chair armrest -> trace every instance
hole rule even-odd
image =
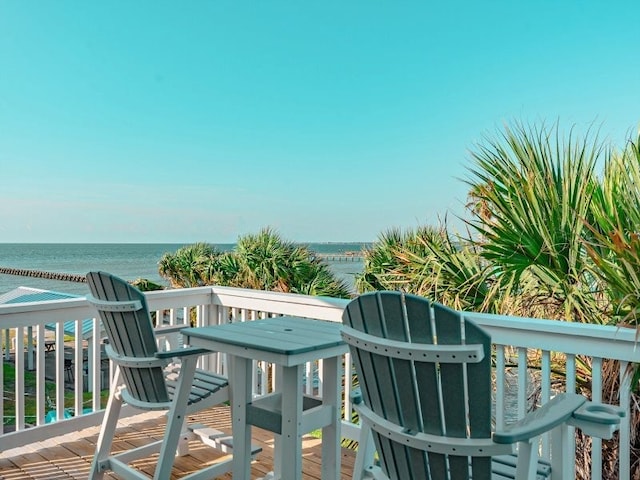
[[[494,432],[493,439],[496,443],[505,444],[511,444],[530,439],[549,431],[558,426],[569,421],[575,411],[579,409],[587,400],[581,395],[570,393],[564,393],[558,395],[538,409],[528,414],[519,421],[507,427],[503,430]]]
[[[166,359],[196,355],[201,355],[213,353],[212,351],[204,348],[189,347],[182,348],[173,350],[161,351],[155,353],[155,357],[161,359]]]
[[[185,324],[181,324],[177,325],[162,325],[153,329],[156,336],[160,336],[168,334],[177,333],[178,333],[183,329],[184,329],[186,325]]]

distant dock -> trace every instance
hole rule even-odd
[[[39,278],[79,283],[86,283],[86,278],[84,275],[59,272],[54,272],[6,267],[0,267],[0,274]],[[352,251],[354,252],[332,253],[328,254],[324,253],[315,253],[316,257],[326,261],[337,262],[358,262],[363,260],[363,253],[358,251]]]
[[[351,252],[346,252],[334,254],[334,253],[327,254],[325,253],[316,253],[315,255],[316,257],[326,261],[339,262],[355,262],[362,261],[363,257],[363,253],[359,251],[355,251]]]
[[[35,270],[11,268],[7,267],[0,267],[0,274],[32,277],[64,281],[80,283],[86,283],[86,277],[83,275],[58,272],[51,272]]]

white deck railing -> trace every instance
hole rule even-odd
[[[0,305],[1,354],[15,365],[14,389],[6,389],[0,401],[0,417],[16,417],[11,428],[0,426],[0,452],[98,424],[101,420],[100,393],[104,355],[100,347],[101,334],[99,321],[93,320],[93,334],[84,339],[79,334],[65,344],[71,356],[71,370],[65,370],[64,322],[75,321],[76,332],[80,333],[82,320],[94,317],[94,312],[83,298],[55,301]],[[559,358],[566,367],[566,380],[560,388],[575,391],[577,366],[584,359],[591,363],[593,400],[600,401],[602,397],[603,365],[609,360],[618,360],[617,374],[621,386],[619,404],[630,410],[630,387],[629,364],[640,362],[640,351],[637,347],[635,330],[543,320],[469,313],[469,317],[485,328],[491,335],[496,348],[496,423],[499,427],[522,416],[529,407],[533,371],[541,402],[546,402],[556,391],[551,360]],[[198,325],[209,325],[232,321],[249,321],[272,315],[290,315],[340,322],[346,300],[222,287],[200,287],[147,293],[149,307],[166,323],[177,325],[194,316]],[[620,461],[619,479],[630,479],[630,424],[628,415],[623,421],[617,447]],[[35,416],[25,418],[25,372],[33,367],[36,408]],[[350,422],[349,390],[352,382],[346,380],[343,437],[357,440],[359,428]],[[256,364],[254,387],[257,396],[270,390],[269,365]],[[601,478],[601,442],[594,438],[592,460],[593,479]],[[226,364],[223,356],[211,355],[203,359],[202,366],[225,374]],[[307,389],[321,388],[322,367],[309,365],[306,375],[315,382],[307,382]],[[56,324],[55,353],[45,351],[45,325]],[[49,393],[46,386],[45,375],[55,377],[55,389]],[[15,414],[9,415],[7,398],[15,400]],[[543,441],[542,454],[548,454],[548,445]],[[73,418],[65,418],[65,411],[73,414]],[[5,381],[0,369],[0,386]],[[47,414],[57,420],[48,423]]]

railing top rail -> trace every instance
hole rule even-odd
[[[0,328],[27,327],[47,322],[64,321],[72,319],[79,319],[90,318],[94,316],[93,310],[84,297],[77,298],[8,304],[0,305]]]
[[[629,328],[500,315],[468,312],[464,314],[491,332],[494,343],[565,352],[571,354],[581,354],[636,362],[640,362],[640,348],[637,330]],[[156,310],[207,304],[321,319],[339,322],[348,300],[325,297],[320,297],[228,287],[208,286],[186,289],[170,289],[146,293],[150,308]],[[25,327],[46,322],[91,318],[96,313],[83,296],[78,298],[0,305],[0,328]]]
[[[213,291],[213,303],[224,306],[231,306],[250,309],[311,318],[341,322],[343,311],[349,300],[329,297],[324,297],[246,289],[214,286]]]
[[[623,327],[578,323],[554,320],[487,314],[465,313],[466,317],[474,321],[490,332],[493,343],[508,345],[515,345],[523,347],[606,358],[614,358],[625,361],[640,362],[640,346],[636,329]]]

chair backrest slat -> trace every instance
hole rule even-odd
[[[442,422],[443,408],[443,401],[441,387],[439,381],[439,373],[437,364],[433,362],[415,362],[414,366],[419,400],[421,407],[423,422],[423,427],[420,431],[436,435],[443,435],[444,431]],[[411,330],[411,342],[433,344],[435,332],[434,333],[433,313],[430,302],[421,297],[408,295],[404,296],[408,322]],[[422,468],[429,471],[432,476],[426,478],[445,478],[448,467],[445,456],[440,454],[430,452],[426,461]]]
[[[397,412],[397,421],[410,430],[419,431],[423,429],[421,406],[418,395],[418,387],[412,361],[393,357],[390,361],[391,376],[389,380],[393,385],[391,389],[395,392],[394,407]],[[403,300],[400,295],[378,296],[381,317],[384,325],[382,332],[386,332],[385,337],[392,340],[409,341],[411,335]],[[415,470],[423,470],[425,463],[425,453],[414,449],[409,449],[392,441],[394,457],[400,459],[396,464],[396,472],[397,478],[411,478],[415,476]]]
[[[127,301],[136,300],[140,302],[142,307],[140,310],[123,311],[101,310],[99,303],[95,305],[102,321],[110,343],[117,356],[111,358],[117,365],[118,355],[130,357],[154,358],[157,351],[157,346],[145,296],[142,292],[118,277],[105,272],[90,272],[87,276],[88,282],[92,296],[103,301]],[[159,367],[135,367],[120,365],[121,374],[129,395],[142,402],[155,403],[161,403],[169,401],[169,395],[165,382],[163,369]]]
[[[374,411],[383,412],[385,417],[392,418],[398,418],[395,386],[392,380],[391,367],[389,360],[382,356],[362,350],[354,350],[352,356],[357,369],[362,392],[365,402],[370,405]],[[385,337],[386,333],[381,315],[381,309],[377,298],[373,296],[362,296],[355,300],[357,307],[345,311],[345,323],[354,328],[379,337]],[[374,433],[374,443],[378,451],[382,453],[381,461],[385,463],[384,467],[392,478],[402,478],[396,468],[396,463],[406,463],[393,461],[395,455],[393,442]],[[377,376],[380,381],[375,381]]]

